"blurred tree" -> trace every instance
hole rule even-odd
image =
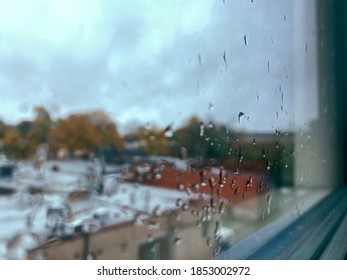
[[[72,156],[74,151],[79,150],[95,151],[100,144],[100,136],[95,129],[89,120],[85,115],[79,114],[75,114],[70,116],[65,119],[61,119],[53,126],[51,131],[52,141],[53,145],[57,146],[61,148],[67,148]]]
[[[208,136],[205,132],[206,128],[202,121],[195,117],[191,117],[188,121],[183,127],[175,131],[173,137],[177,151],[178,151],[182,148],[185,148],[187,152],[187,156],[192,158],[201,157],[205,157],[207,152],[208,146],[207,141],[208,143]]]
[[[30,148],[29,146],[18,130],[14,129],[13,129],[6,132],[3,140],[4,150],[9,157],[19,159],[28,157],[30,153]]]
[[[75,151],[78,150],[85,152],[97,152],[99,149],[107,147],[119,148],[123,146],[123,141],[117,130],[116,126],[109,118],[106,114],[100,111],[95,111],[95,112],[80,114],[74,114],[69,116],[65,119],[61,119],[52,127],[51,134],[51,143],[55,146],[62,148],[67,148],[71,154]]]
[[[0,121],[0,139],[3,139],[5,135],[7,128],[6,124],[1,120]]]
[[[165,130],[161,130],[154,127],[148,127],[140,126],[135,128],[124,136],[125,141],[129,144],[133,145],[135,147],[140,148],[144,148],[145,153],[148,155],[155,155],[168,156],[173,154],[171,149],[170,138],[165,135]]]
[[[39,144],[44,144],[49,142],[49,137],[52,123],[49,112],[43,107],[38,106],[40,107],[35,107],[34,110],[36,114],[36,118],[35,119],[31,124],[30,130],[28,134],[28,140],[30,145],[35,149],[35,151]]]
[[[40,121],[38,120],[44,121],[51,122],[51,118],[49,113],[45,108],[41,106],[38,106],[34,108],[34,111],[36,115],[36,120]]]
[[[145,150],[147,154],[156,155],[166,156],[170,155],[171,150],[169,138],[165,136],[165,134],[164,130],[160,130],[152,129],[148,135],[146,140],[147,144]]]
[[[124,146],[123,140],[119,133],[116,125],[105,112],[98,110],[86,113],[86,116],[90,121],[93,126],[101,137],[100,140],[100,144],[102,148],[108,147],[109,148],[120,148]]]

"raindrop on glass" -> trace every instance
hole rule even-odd
[[[249,188],[253,186],[253,180],[251,176],[250,176],[246,184],[246,187]]]
[[[239,187],[236,187],[234,191],[234,195],[239,195],[240,194]]]
[[[183,240],[179,237],[175,237],[173,241],[174,245],[177,246],[181,245],[182,241]]]
[[[200,137],[203,137],[204,135],[204,125],[201,121],[200,126]]]
[[[193,188],[195,192],[198,192],[200,188],[199,184],[195,183],[197,184],[194,184]]]
[[[231,181],[231,188],[234,189],[236,185],[236,179],[234,176]]]
[[[212,237],[208,237],[206,241],[207,246],[212,247],[213,243],[213,238]]]
[[[239,124],[241,122],[241,118],[246,114],[243,112],[239,112],[238,116],[238,120]]]
[[[270,165],[271,165],[269,160],[266,160],[266,170],[269,171],[270,169]]]
[[[176,206],[180,208],[182,207],[184,202],[183,201],[182,199],[178,198],[176,201]]]
[[[202,64],[202,57],[199,53],[198,55],[198,60],[200,67]]]
[[[93,253],[88,253],[86,257],[87,260],[94,260],[95,258]]]
[[[189,204],[188,203],[184,203],[182,206],[182,209],[185,211],[189,210]]]
[[[165,137],[170,138],[173,136],[173,126],[171,125],[169,125],[164,129],[164,133]]]
[[[223,58],[225,65],[225,69],[227,72],[227,61],[226,56],[226,52],[225,50],[223,54]]]
[[[183,184],[179,184],[177,188],[179,191],[183,191],[185,188]]]

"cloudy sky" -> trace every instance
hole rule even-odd
[[[34,106],[43,105],[50,110],[55,118],[75,112],[102,108],[111,116],[123,131],[135,124],[148,122],[160,126],[171,124],[176,128],[193,115],[209,120],[222,122],[234,128],[265,131],[290,128],[295,118],[293,87],[294,73],[294,23],[293,0],[225,0],[213,1],[185,0],[167,1],[135,0],[129,1],[103,0],[0,0],[0,118],[7,122],[15,123],[24,118],[32,118]],[[299,52],[310,54],[313,39],[309,38],[299,48]],[[244,117],[238,122],[238,112],[245,112]]]

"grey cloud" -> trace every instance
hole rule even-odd
[[[153,121],[163,126],[173,122],[179,124],[193,114],[208,119],[213,119],[227,123],[231,126],[238,126],[237,115],[240,110],[244,111],[250,118],[248,122],[242,123],[243,127],[251,129],[269,129],[271,125],[286,127],[291,117],[292,79],[291,75],[292,53],[291,6],[290,1],[265,1],[263,5],[228,1],[225,5],[217,2],[213,8],[213,18],[210,24],[198,32],[190,33],[178,32],[174,40],[163,42],[160,50],[152,51],[149,33],[153,27],[149,23],[149,15],[144,11],[127,4],[117,5],[112,2],[106,2],[103,10],[104,16],[98,24],[99,32],[83,46],[83,38],[74,38],[75,46],[71,52],[67,44],[65,49],[59,50],[43,45],[44,52],[43,66],[38,67],[37,61],[31,60],[23,50],[22,59],[9,61],[9,71],[5,70],[7,78],[14,86],[21,80],[28,90],[34,90],[34,84],[39,81],[51,87],[52,97],[65,111],[99,107],[103,108],[117,120],[125,124],[136,119],[150,119],[153,115]],[[282,103],[279,85],[285,94],[285,102]],[[289,118],[281,110],[282,105],[289,113]],[[247,34],[248,45],[244,44],[244,34]],[[282,21],[284,12],[287,16],[287,22]],[[227,62],[227,69],[223,58],[224,51]],[[214,106],[214,110],[208,110],[211,102]],[[18,92],[24,90],[20,86],[16,86]],[[280,112],[280,118],[276,119],[276,111]],[[286,78],[285,66],[290,77]],[[84,54],[85,50],[96,50]],[[271,69],[268,74],[268,60]],[[81,46],[80,55],[77,46]],[[199,65],[199,55],[202,63]],[[112,59],[114,66],[110,67]]]

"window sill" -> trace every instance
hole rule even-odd
[[[299,217],[297,207],[295,207],[284,215],[250,236],[234,245],[229,249],[221,253],[216,259],[256,259],[343,259],[346,257],[347,241],[345,234],[347,227],[347,188],[339,188],[329,193],[318,201],[313,195],[310,199],[306,200],[302,208]],[[293,219],[294,215],[297,218]]]

